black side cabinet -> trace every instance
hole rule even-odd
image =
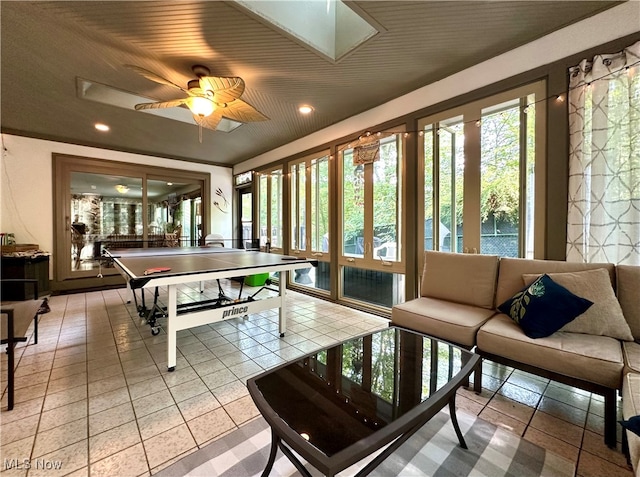
[[[10,257],[2,256],[1,261],[1,274],[2,278],[20,279],[36,279],[38,282],[38,292],[39,296],[49,295],[51,291],[50,289],[49,270],[49,256],[21,257]],[[2,285],[1,298],[4,301],[20,301],[33,298],[33,294],[32,287],[27,287],[23,284],[10,283],[6,283]]]

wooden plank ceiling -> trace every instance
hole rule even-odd
[[[382,26],[385,30],[337,62],[329,61],[276,29],[257,20],[232,3],[219,1],[145,2],[91,1],[25,2],[1,2],[1,107],[3,132],[215,164],[232,165],[292,141],[533,40],[620,3],[608,1],[441,1],[357,1],[354,5]],[[214,76],[242,76],[247,86],[242,98],[269,117],[269,121],[245,124],[229,133],[204,129],[202,143],[198,142],[198,126],[78,98],[75,79],[82,78],[114,88],[163,101],[183,96],[177,89],[150,81],[123,66],[133,64],[154,71],[184,88],[194,76],[190,68],[197,63],[208,66]],[[112,126],[109,134],[97,133],[92,125],[99,120]],[[296,109],[301,104],[311,104],[315,113],[303,117]]]

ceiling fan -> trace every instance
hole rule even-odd
[[[243,79],[239,77],[222,77],[210,76],[210,71],[207,67],[200,65],[194,65],[191,70],[198,78],[188,81],[186,89],[172,82],[153,72],[134,65],[124,65],[128,68],[148,79],[155,82],[175,87],[187,95],[183,98],[168,101],[136,104],[135,110],[168,108],[187,106],[191,111],[198,126],[214,130],[216,129],[222,117],[240,122],[251,122],[269,120],[266,116],[258,111],[251,105],[240,99],[245,89],[245,84]]]

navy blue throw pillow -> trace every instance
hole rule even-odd
[[[624,428],[640,436],[640,416],[632,416],[629,420],[625,421],[624,420],[618,421]]]
[[[534,339],[548,336],[554,333],[588,309],[593,303],[587,299],[577,296],[551,279],[548,275],[544,274],[536,280],[499,306],[498,309],[509,316],[519,325],[527,336]]]

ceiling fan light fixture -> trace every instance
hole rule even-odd
[[[214,102],[207,98],[201,97],[193,97],[190,105],[189,106],[192,113],[198,116],[205,117],[209,116],[214,112],[215,108]]]

